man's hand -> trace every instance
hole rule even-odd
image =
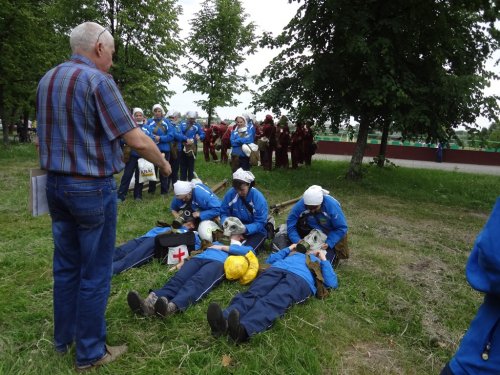
[[[193,217],[196,218],[200,217],[200,212],[198,211],[194,211],[192,214]]]
[[[169,162],[165,160],[164,159],[164,163],[161,163],[163,164],[159,166],[159,172],[164,176],[169,176],[172,172],[171,166]]]

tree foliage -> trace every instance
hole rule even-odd
[[[240,103],[235,96],[247,90],[246,81],[246,76],[239,73],[238,68],[250,54],[254,53],[256,48],[254,31],[255,27],[252,22],[246,23],[248,17],[239,0],[206,0],[201,4],[201,9],[190,22],[192,30],[187,42],[189,63],[186,65],[187,71],[183,76],[187,83],[187,91],[198,92],[207,95],[207,99],[196,101],[199,106],[209,114],[209,122],[216,107],[234,106]]]
[[[69,34],[75,26],[85,21],[91,20],[109,28],[115,40],[116,50],[113,67],[111,72],[121,90],[126,102],[131,106],[151,108],[154,103],[167,101],[168,96],[172,94],[168,89],[167,83],[178,71],[178,60],[182,52],[181,43],[177,36],[179,31],[178,20],[181,9],[174,0],[59,0],[49,2],[40,0],[0,0],[0,116],[5,126],[21,115],[34,116],[34,100],[38,81],[46,71],[70,56]],[[4,126],[4,143],[8,143],[8,127]]]
[[[494,24],[498,17],[498,9],[493,1],[396,0],[389,2],[382,0],[306,0],[282,33],[274,39],[267,34],[261,44],[284,49],[259,76],[261,80],[270,80],[254,98],[254,104],[262,108],[270,108],[277,112],[283,107],[299,117],[312,117],[322,122],[330,120],[334,128],[348,123],[351,116],[360,123],[357,145],[352,158],[348,177],[355,178],[361,177],[361,164],[369,130],[376,126],[396,126],[405,136],[426,135],[432,140],[446,139],[459,124],[472,126],[479,115],[496,116],[498,109],[498,97],[486,97],[482,91],[494,74],[485,70],[485,62],[498,46],[498,32]]]

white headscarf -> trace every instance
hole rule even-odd
[[[194,185],[190,182],[178,180],[173,186],[175,195],[185,195],[191,192],[193,188]]]
[[[244,170],[241,168],[240,168],[234,172],[233,175],[233,180],[235,179],[243,181],[250,184],[252,182],[255,180],[255,176],[249,171]]]
[[[312,185],[305,191],[303,195],[304,203],[305,205],[316,206],[320,205],[323,201],[323,196],[329,194],[329,191],[321,188],[323,187],[316,185]]]
[[[163,116],[165,113],[165,112],[163,108],[160,104],[155,104],[152,109],[153,113],[155,110],[155,109],[159,108],[161,111]]]
[[[138,112],[140,112],[144,117],[144,113],[142,109],[138,107],[134,108],[133,109],[132,114],[134,115]]]
[[[186,114],[186,118],[195,119],[198,117],[198,113],[195,111],[188,111]]]

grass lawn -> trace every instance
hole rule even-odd
[[[145,296],[149,289],[161,287],[168,277],[166,267],[153,263],[114,277],[107,310],[108,342],[112,344],[128,343],[129,351],[122,359],[96,372],[103,374],[374,374],[438,374],[444,364],[452,355],[483,297],[468,286],[464,272],[466,261],[476,236],[484,224],[499,192],[500,177],[439,171],[398,168],[386,169],[368,168],[364,180],[355,184],[344,180],[347,162],[314,161],[311,168],[267,172],[254,168],[258,188],[264,193],[270,205],[300,196],[308,185],[318,184],[329,190],[341,203],[348,221],[352,257],[337,268],[340,287],[324,300],[312,299],[291,309],[269,330],[254,337],[246,345],[236,346],[226,340],[211,337],[205,311],[210,301],[217,301],[226,306],[234,294],[246,288],[238,284],[225,282],[200,303],[169,319],[143,318],[133,315],[127,306],[126,295],[133,288]],[[74,348],[67,356],[58,356],[52,348],[52,239],[49,215],[34,218],[28,213],[29,169],[38,166],[33,145],[11,145],[0,149],[0,224],[2,237],[0,251],[0,374],[74,374]],[[170,221],[169,207],[171,195],[164,199],[157,193],[154,197],[145,193],[143,202],[135,202],[131,196],[119,206],[117,242],[121,243],[145,233],[159,220]],[[210,186],[231,176],[228,166],[204,162],[200,154],[196,168],[200,178]],[[286,220],[286,211],[276,217],[278,224]]]

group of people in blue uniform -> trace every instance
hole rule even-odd
[[[164,195],[168,193],[170,188],[179,180],[190,181],[194,178],[195,161],[198,141],[203,141],[205,134],[202,126],[195,121],[198,116],[197,111],[188,111],[185,116],[185,120],[179,122],[180,113],[173,111],[166,113],[160,104],[155,104],[152,109],[153,117],[146,121],[142,108],[133,108],[133,116],[141,130],[155,142],[165,159],[170,162],[172,173],[167,177],[157,173],[160,181],[160,193]],[[118,191],[118,201],[122,203],[126,198],[131,181],[135,175],[134,199],[138,200],[142,199],[143,184],[140,183],[138,163],[140,157],[133,149],[128,156]],[[149,181],[148,193],[155,194],[157,181]]]
[[[244,264],[250,264],[249,255],[258,262],[255,256],[262,252],[268,233],[265,227],[269,217],[268,203],[263,193],[256,187],[253,173],[240,167],[232,175],[232,186],[220,200],[207,185],[196,179],[189,181],[178,180],[174,185],[174,195],[170,207],[174,220],[171,227],[154,227],[144,235],[118,247],[113,264],[113,273],[118,274],[131,268],[140,266],[153,259],[156,244],[155,237],[170,232],[195,231],[197,240],[195,250],[187,260],[180,263],[175,274],[160,289],[151,289],[147,296],[141,297],[140,293],[133,290],[128,293],[127,301],[132,311],[140,315],[165,317],[184,310],[204,297],[227,277],[229,264],[231,256],[248,257]],[[236,295],[224,312],[218,304],[211,303],[206,314],[213,335],[217,337],[228,334],[236,343],[247,341],[252,335],[264,331],[292,305],[301,302],[316,294],[315,277],[306,261],[306,256],[320,267],[326,288],[337,288],[338,284],[333,265],[335,242],[347,233],[346,219],[339,203],[319,186],[312,186],[305,192],[303,197],[292,210],[297,219],[306,213],[311,220],[310,229],[322,230],[328,239],[321,249],[305,251],[303,247],[297,246],[307,233],[298,234],[295,225],[289,225],[293,243],[268,257],[265,262],[269,267],[254,280],[247,291]],[[251,267],[244,266],[242,273],[250,272]],[[258,268],[253,266],[255,276]]]

